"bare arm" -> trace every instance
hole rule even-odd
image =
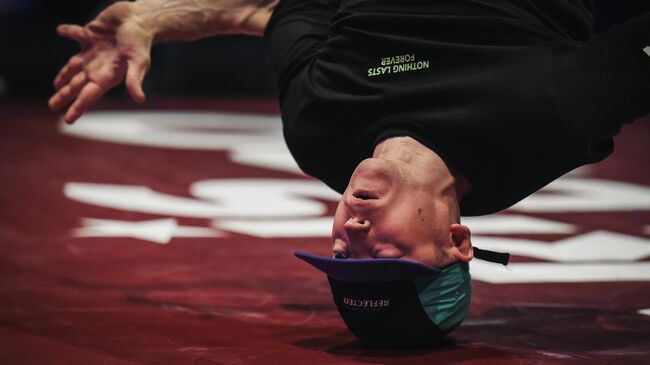
[[[64,117],[65,122],[72,123],[77,119],[108,90],[126,79],[126,88],[135,102],[144,102],[145,96],[142,87],[142,81],[150,65],[150,51],[153,43],[165,41],[189,41],[221,34],[237,34],[262,35],[278,0],[141,0],[134,2],[118,2],[105,9],[92,21],[83,27],[76,25],[60,25],[57,30],[60,35],[78,41],[82,50],[72,57],[55,78],[54,83],[57,92],[49,99],[49,107],[56,110],[71,104]]]
[[[133,3],[135,16],[139,18],[142,25],[155,33],[155,42],[172,40],[183,41],[194,40],[218,34],[239,34],[262,35],[274,8],[278,1],[274,0],[141,0]]]

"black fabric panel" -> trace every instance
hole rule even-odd
[[[338,9],[340,0],[282,0],[275,9],[265,31],[265,38],[271,46],[269,48],[276,73],[279,77],[280,94],[281,100],[288,82],[300,70],[302,65],[310,60],[317,51],[326,37],[332,17]]]

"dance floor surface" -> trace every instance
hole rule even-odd
[[[650,364],[650,119],[628,125],[616,139],[616,151],[607,161],[579,169],[507,211],[491,216],[465,219],[477,246],[512,252],[510,268],[476,261],[472,264],[473,300],[469,317],[442,347],[414,350],[365,349],[359,345],[338,316],[324,276],[292,256],[297,249],[329,256],[329,227],[337,196],[318,181],[300,174],[284,147],[276,102],[271,100],[176,100],[149,102],[138,109],[128,104],[104,104],[68,128],[42,104],[24,102],[0,107],[0,364],[608,364]]]

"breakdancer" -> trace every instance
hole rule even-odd
[[[48,105],[55,110],[70,104],[63,119],[72,124],[105,92],[123,81],[135,102],[146,100],[141,84],[150,63],[150,49],[155,42],[186,41],[223,34],[264,35],[278,76],[284,134],[287,145],[301,168],[343,194],[334,218],[332,258],[303,253],[295,255],[327,274],[337,308],[351,331],[365,344],[383,346],[430,344],[460,325],[468,312],[471,288],[468,262],[475,257],[507,264],[507,255],[473,248],[469,228],[460,223],[460,216],[490,214],[509,207],[574,168],[602,160],[613,151],[612,137],[625,125],[650,112],[650,14],[644,14],[597,36],[592,28],[593,10],[590,0],[280,0],[143,0],[113,4],[85,26],[61,25],[57,32],[80,43],[81,51],[70,59],[53,81],[57,90]]]

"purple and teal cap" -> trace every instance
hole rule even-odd
[[[302,252],[295,252],[296,256],[327,275],[335,304],[342,318],[350,330],[364,345],[375,346],[419,346],[438,343],[443,336],[460,326],[469,311],[471,295],[471,278],[468,262],[457,262],[443,268],[432,267],[414,261],[399,259],[340,259],[324,257]],[[475,248],[475,257],[507,265],[508,255]]]

